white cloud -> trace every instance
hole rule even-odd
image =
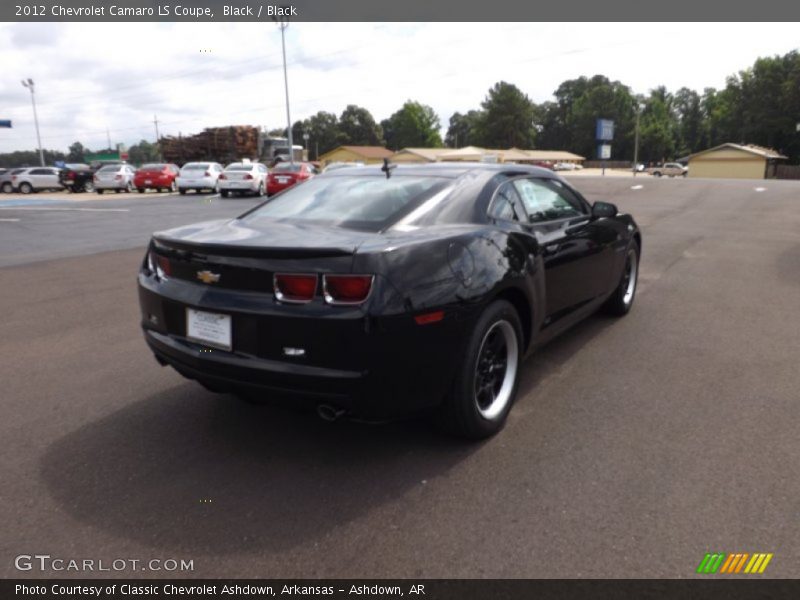
[[[397,23],[291,23],[286,37],[293,122],[323,109],[339,114],[349,102],[367,107],[378,121],[387,117],[409,98],[432,105],[445,127],[452,112],[477,108],[491,85],[502,79],[514,83],[538,102],[548,99],[564,79],[602,73],[643,93],[656,86],[702,88],[724,86],[725,77],[751,65],[757,57],[788,52],[799,45],[796,24],[565,23]],[[34,78],[44,147],[64,149],[76,139],[91,147],[106,146],[106,127],[115,143],[154,139],[153,114],[158,114],[161,134],[194,133],[207,126],[245,124],[284,127],[285,114],[280,32],[273,23],[184,23],[23,24],[0,24],[0,49],[4,76],[0,82],[0,118],[13,118],[15,129],[0,131],[0,152],[34,148],[35,138],[29,94],[18,82],[23,78]]]

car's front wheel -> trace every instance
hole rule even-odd
[[[638,270],[640,251],[636,241],[632,241],[627,250],[625,264],[619,284],[615,290],[606,302],[604,306],[606,312],[616,316],[622,316],[628,313],[632,306],[634,300],[638,282]]]
[[[503,428],[517,392],[523,345],[522,327],[516,310],[508,301],[498,300],[489,305],[478,320],[475,328],[471,334],[451,389],[442,406],[441,417],[443,426],[457,435],[472,439],[482,439],[495,434]]]

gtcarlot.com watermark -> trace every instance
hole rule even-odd
[[[163,572],[181,572],[194,571],[194,564],[192,560],[169,558],[140,559],[130,558],[99,559],[85,558],[76,559],[74,558],[54,557],[48,554],[22,554],[17,556],[14,561],[15,568],[19,571],[32,572],[132,572],[150,571]]]

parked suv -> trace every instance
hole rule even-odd
[[[11,169],[0,175],[0,190],[4,193],[9,193],[13,192],[12,177],[21,173],[27,169],[25,168],[14,168],[16,169]]]
[[[35,167],[24,169],[22,172],[12,175],[11,182],[13,189],[25,194],[37,191],[48,190],[58,190],[63,188],[59,176],[60,169],[53,167]]]
[[[268,175],[268,169],[264,164],[250,161],[229,164],[218,178],[218,186],[222,197],[227,197],[231,193],[249,193],[259,196],[263,196],[266,191],[266,183]]]
[[[121,165],[107,165],[100,168],[94,175],[93,181],[95,189],[98,194],[103,194],[105,190],[113,190],[118,193],[122,191],[131,192],[134,190],[133,180],[135,173],[134,169],[130,165],[125,164]]]

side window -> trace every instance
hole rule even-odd
[[[584,214],[577,200],[555,181],[535,179],[518,179],[513,182],[519,194],[531,222],[539,222],[580,216]]]
[[[519,201],[513,186],[509,183],[504,183],[498,190],[489,208],[488,215],[490,218],[510,221],[520,221],[519,217],[515,208],[515,204]]]
[[[52,174],[46,169],[34,169],[29,172],[30,175],[47,175]]]

